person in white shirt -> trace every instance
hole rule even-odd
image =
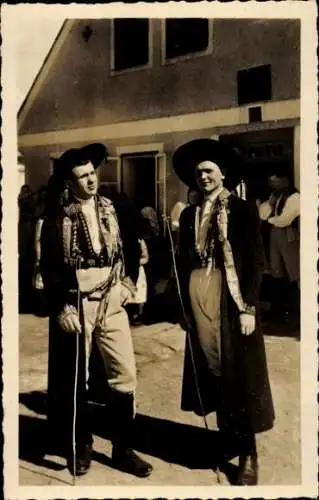
[[[187,203],[179,201],[173,206],[170,216],[170,221],[173,240],[176,254],[178,254],[179,250],[179,223],[181,215],[184,209],[188,206],[192,205],[196,205],[199,203],[201,196],[198,190],[189,188],[187,194]]]
[[[128,304],[126,310],[127,310],[130,321],[133,326],[137,326],[142,324],[143,320],[143,314],[144,306],[147,301],[147,278],[144,266],[148,263],[149,259],[148,250],[146,243],[142,238],[139,238],[140,255],[139,264],[139,271],[138,278],[136,284],[136,291],[133,298]]]
[[[267,222],[270,226],[269,251],[269,263],[271,275],[275,281],[273,292],[272,306],[270,312],[270,316],[281,316],[287,308],[291,312],[298,313],[299,307],[300,270],[299,255],[299,250],[300,246],[299,239],[300,195],[297,191],[291,188],[287,171],[283,169],[275,174],[269,177],[269,185],[271,190],[271,194],[268,200],[259,205],[259,213],[261,220]],[[290,284],[288,290],[286,285],[287,279]]]
[[[187,195],[187,203],[185,203],[180,201],[176,202],[172,209],[170,216],[171,220],[171,228],[172,232],[178,232],[179,228],[179,222],[182,211],[189,205],[195,205],[198,203],[199,199],[199,193],[197,190],[193,189],[189,189]]]
[[[179,201],[174,204],[170,215],[171,221],[171,230],[173,233],[177,233],[179,228],[179,223],[180,215],[187,205],[183,202]]]

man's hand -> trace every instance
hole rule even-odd
[[[256,326],[255,316],[251,314],[243,313],[242,314],[241,312],[239,320],[240,319],[241,332],[242,334],[247,336],[252,334],[255,330]]]
[[[59,325],[60,325],[63,330],[69,333],[74,333],[78,334],[81,333],[81,325],[78,314],[75,308],[75,307],[66,305],[64,309],[60,314],[58,318]]]

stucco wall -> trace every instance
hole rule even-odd
[[[186,132],[161,134],[145,136],[137,138],[123,138],[116,140],[110,141],[106,139],[102,142],[106,143],[111,157],[116,156],[118,147],[125,146],[126,152],[130,153],[130,146],[132,146],[131,152],[134,152],[134,146],[141,144],[157,143],[161,144],[167,160],[166,165],[166,197],[167,213],[169,213],[174,204],[179,200],[186,201],[187,187],[181,182],[172,169],[171,158],[173,153],[179,145],[192,139],[199,137],[211,137],[215,135],[214,128],[205,130],[190,130]],[[60,145],[52,145],[45,147],[20,148],[23,155],[26,168],[26,181],[34,190],[47,182],[50,174],[50,154],[55,153],[60,153],[72,147],[80,147],[82,143],[71,143]],[[299,139],[300,129],[299,125],[287,124],[285,129],[278,123],[276,128],[259,132],[254,132],[247,134],[246,141],[242,141],[243,143],[258,142],[258,138],[268,140],[289,140],[293,151],[294,175],[296,188],[299,188]]]
[[[161,20],[152,20],[153,52],[153,64],[151,68],[110,76],[110,20],[81,20],[75,22],[60,53],[21,128],[20,134],[84,127],[148,118],[237,106],[236,70],[264,64],[272,64],[273,101],[300,97],[299,24],[298,20],[273,20],[258,22],[250,20],[213,20],[213,49],[211,54],[163,66],[161,59]],[[94,33],[88,42],[83,41],[82,31],[89,24]]]
[[[125,144],[129,151],[130,145],[134,146],[141,143],[148,143],[152,139],[157,142],[163,144],[163,149],[166,154],[166,184],[167,210],[168,214],[174,204],[179,200],[186,201],[187,193],[187,188],[178,178],[172,168],[171,161],[172,154],[180,144],[194,138],[203,136],[203,131],[192,131],[175,134],[167,133],[169,134],[144,137],[136,139],[123,139],[120,141],[104,141],[107,145],[111,157],[115,156],[117,147]],[[26,181],[33,189],[37,189],[48,181],[50,174],[50,165],[51,167],[50,155],[54,153],[58,154],[72,147],[81,147],[82,144],[76,143],[77,144],[69,143],[62,146],[53,145],[44,147],[21,148],[26,168]],[[204,135],[209,136],[213,135],[213,130],[207,130]]]

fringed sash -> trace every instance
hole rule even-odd
[[[230,243],[228,239],[228,212],[227,214],[228,198],[223,200],[221,200],[221,207],[219,213],[217,217],[217,223],[219,231],[219,240],[220,240],[223,252],[225,272],[226,272],[226,279],[230,293],[237,307],[240,312],[245,312],[246,306],[242,297],[239,281],[236,269],[235,267],[232,249]]]
[[[228,228],[229,198],[230,194],[228,190],[225,189],[217,198],[216,203],[218,204],[217,213],[218,237],[222,248],[224,265],[226,274],[226,280],[231,295],[239,311],[251,314],[254,314],[254,308],[246,304],[243,299],[241,291],[238,277],[234,262],[233,252],[228,238]],[[212,259],[208,257],[207,269],[209,272],[209,268],[212,264]],[[208,246],[212,246],[209,243]]]

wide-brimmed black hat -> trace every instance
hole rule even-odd
[[[199,138],[183,144],[176,150],[173,156],[173,168],[180,179],[188,186],[192,188],[196,188],[195,173],[195,167],[200,163],[208,160],[217,164],[225,177],[224,184],[228,189],[232,189],[238,185],[242,178],[242,165],[240,152],[234,147],[214,139],[206,138]]]
[[[69,179],[73,168],[77,166],[84,165],[90,161],[95,169],[99,167],[104,160],[107,161],[108,152],[106,146],[100,143],[93,143],[80,148],[73,148],[66,151],[57,159],[54,160],[54,175],[61,179],[65,180]]]

